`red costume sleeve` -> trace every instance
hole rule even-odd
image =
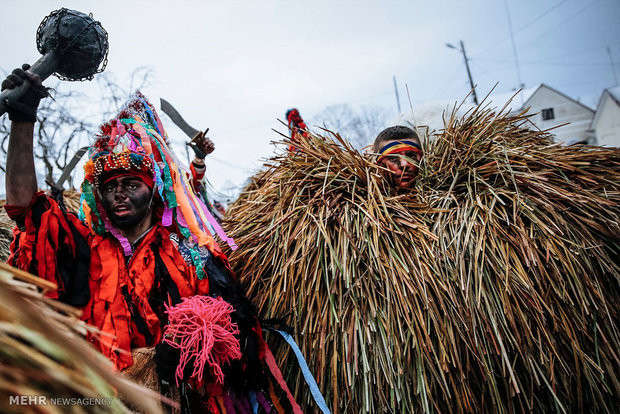
[[[11,265],[57,284],[59,290],[51,292],[47,296],[66,302],[74,306],[83,306],[88,300],[88,271],[90,251],[87,244],[88,230],[79,220],[76,215],[62,210],[56,201],[39,192],[34,195],[30,205],[26,207],[14,206],[5,206],[8,215],[15,220],[17,225],[13,231],[13,239],[11,245],[11,254],[7,262]]]
[[[206,170],[206,166],[198,166],[193,163],[190,163],[191,179],[192,187],[197,194],[202,186],[201,182],[205,175]]]
[[[299,135],[308,138],[307,126],[300,115],[298,109],[293,109],[287,113],[287,117],[288,125],[292,140],[295,141],[299,140]],[[291,151],[295,151],[298,149],[294,146],[290,145],[288,149]]]

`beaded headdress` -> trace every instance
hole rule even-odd
[[[219,251],[219,247],[208,230],[208,223],[215,221],[206,208],[193,191],[188,179],[188,173],[182,169],[175,155],[170,149],[170,142],[155,109],[140,92],[136,92],[116,117],[101,126],[95,142],[90,148],[89,159],[84,167],[85,175],[82,185],[80,216],[93,233],[103,234],[107,231],[117,237],[123,246],[126,255],[131,254],[131,247],[124,237],[112,226],[105,213],[98,192],[98,187],[110,176],[117,176],[126,172],[130,175],[142,175],[152,179],[156,191],[164,205],[164,209],[161,220],[164,226],[176,226],[184,239],[193,239],[197,250],[191,254],[197,265],[200,258],[199,247],[206,246],[212,251]],[[225,239],[230,244],[232,240]]]

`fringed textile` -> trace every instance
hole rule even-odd
[[[239,342],[235,335],[240,334],[236,324],[231,321],[231,314],[234,310],[232,306],[220,298],[214,298],[207,296],[194,296],[188,298],[184,298],[182,302],[173,307],[166,306],[169,323],[166,327],[163,341],[169,344],[173,347],[181,350],[181,359],[176,371],[176,382],[183,378],[183,373],[187,364],[191,362],[194,366],[191,376],[199,382],[202,381],[205,367],[210,368],[210,372],[220,384],[224,384],[224,374],[220,365],[231,360],[242,358]]]

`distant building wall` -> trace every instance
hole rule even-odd
[[[530,113],[537,113],[530,120],[541,130],[558,127],[551,131],[556,137],[556,141],[570,143],[591,140],[592,134],[588,132],[595,112],[574,100],[542,84],[541,86],[528,100],[525,104],[525,107],[530,107]],[[569,124],[562,126],[558,126],[563,124]]]
[[[605,92],[597,109],[597,115],[593,124],[593,127],[596,132],[597,141],[597,145],[605,146],[620,147],[620,106],[609,94]]]
[[[569,145],[580,142],[585,142],[592,145],[612,145],[620,147],[619,127],[620,117],[619,112],[614,112],[599,121],[606,126],[599,127],[594,125],[600,116],[595,114],[594,110],[583,104],[544,84],[518,92],[491,95],[488,99],[490,106],[498,111],[503,109],[509,111],[511,115],[515,115],[525,108],[529,108],[528,114],[534,114],[529,118],[536,128],[543,130],[552,129],[548,131],[555,136],[555,140]],[[412,114],[408,112],[402,114],[390,124],[397,124],[406,125],[411,127],[415,124],[419,126],[428,126],[429,131],[441,132],[444,126],[444,117],[449,118],[456,102],[436,102],[418,105],[414,107],[415,123]],[[462,117],[472,106],[466,103],[457,112],[457,117]],[[599,142],[601,138],[597,139],[601,134],[605,134],[605,144]],[[423,129],[419,128],[419,132],[424,136]],[[608,128],[613,131],[603,131],[603,128]],[[601,130],[595,133],[594,128]]]

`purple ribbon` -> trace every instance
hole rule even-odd
[[[216,232],[220,239],[226,242],[233,251],[239,247],[235,243],[233,238],[229,238],[225,232],[221,227],[217,221],[210,212],[206,205],[205,205],[203,201],[197,198],[199,205],[205,214],[209,223],[213,228]]]

